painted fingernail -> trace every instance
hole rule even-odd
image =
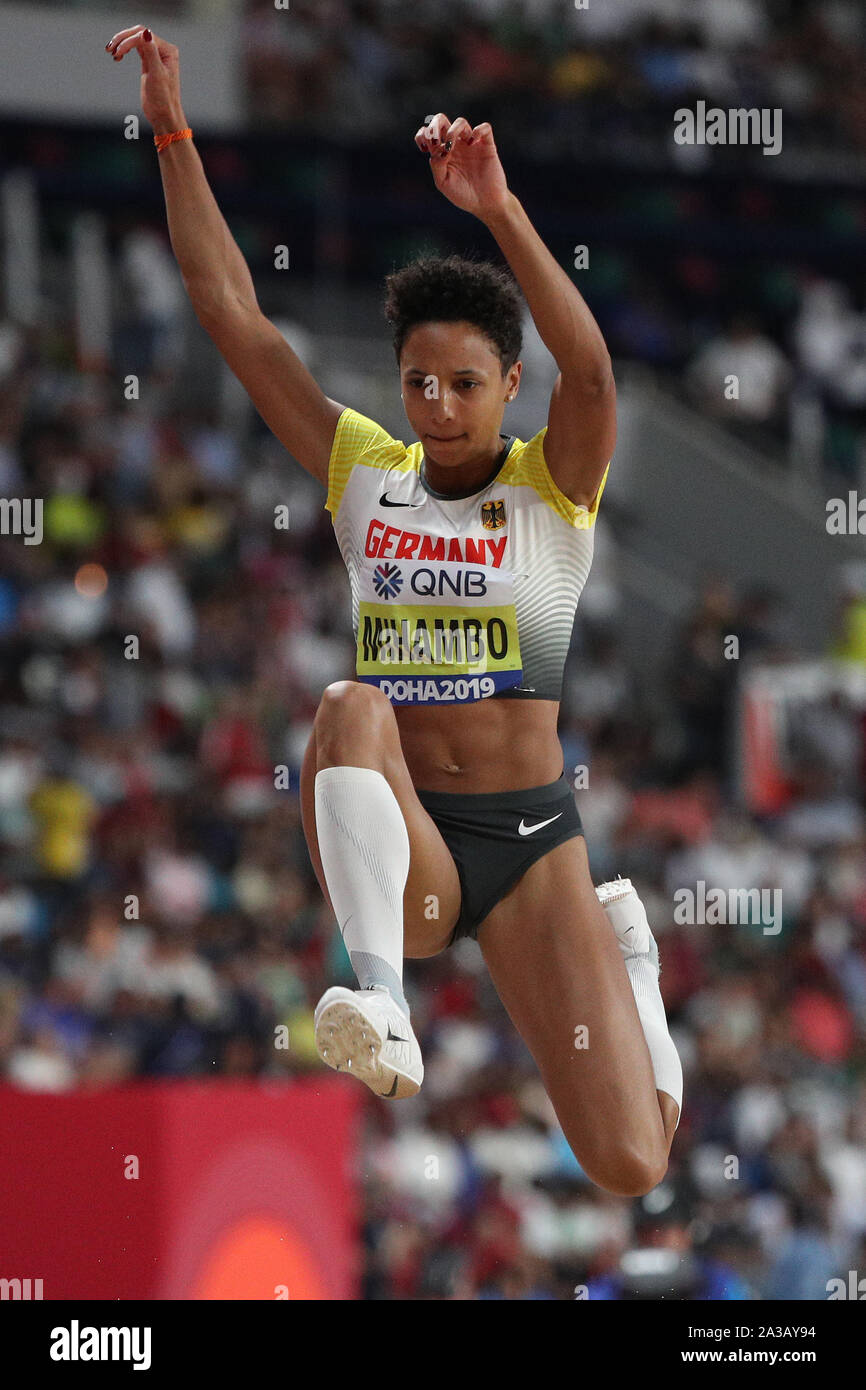
[[[110,51],[112,42],[113,41],[109,41],[105,46],[105,51]]]
[[[152,33],[149,28],[145,28],[144,33],[144,37],[145,41],[149,43],[152,42],[153,37]]]
[[[446,152],[451,150],[453,141],[448,140],[445,145]]]

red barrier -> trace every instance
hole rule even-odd
[[[334,1077],[289,1083],[213,1082],[155,1082],[55,1096],[28,1093],[0,1085],[0,1297],[20,1297],[12,1280],[41,1280],[44,1299],[353,1299],[358,1293],[358,1199],[354,1174],[360,1097]]]

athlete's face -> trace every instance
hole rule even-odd
[[[517,362],[503,377],[501,363],[492,343],[475,326],[466,322],[430,322],[416,326],[405,339],[400,364],[402,396],[408,421],[423,445],[431,483],[436,487],[436,475],[462,468],[461,482],[473,483],[472,471],[484,476],[501,450],[500,431],[506,402],[516,395],[523,364]]]

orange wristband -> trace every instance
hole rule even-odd
[[[154,135],[154,141],[157,151],[160,155],[167,146],[176,141],[192,138],[193,133],[191,128],[184,129],[159,135]]]

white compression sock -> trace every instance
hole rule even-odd
[[[596,887],[596,892],[619,943],[650,1056],[656,1089],[671,1095],[678,1105],[677,1126],[681,1115],[683,1087],[682,1064],[669,1033],[663,1001],[659,985],[659,959],[658,948],[649,925],[645,909],[630,880],[621,877]]]
[[[638,955],[626,959],[625,963],[651,1059],[656,1089],[671,1095],[677,1103],[680,1113],[682,1108],[683,1082],[682,1064],[669,1032],[655,964],[648,955]]]
[[[409,871],[410,845],[405,821],[396,798],[384,775],[373,769],[341,765],[318,770],[315,780],[315,814],[319,848],[327,886],[352,966],[361,989],[384,985],[408,1017],[409,1012],[402,986],[403,954],[403,894]]]

